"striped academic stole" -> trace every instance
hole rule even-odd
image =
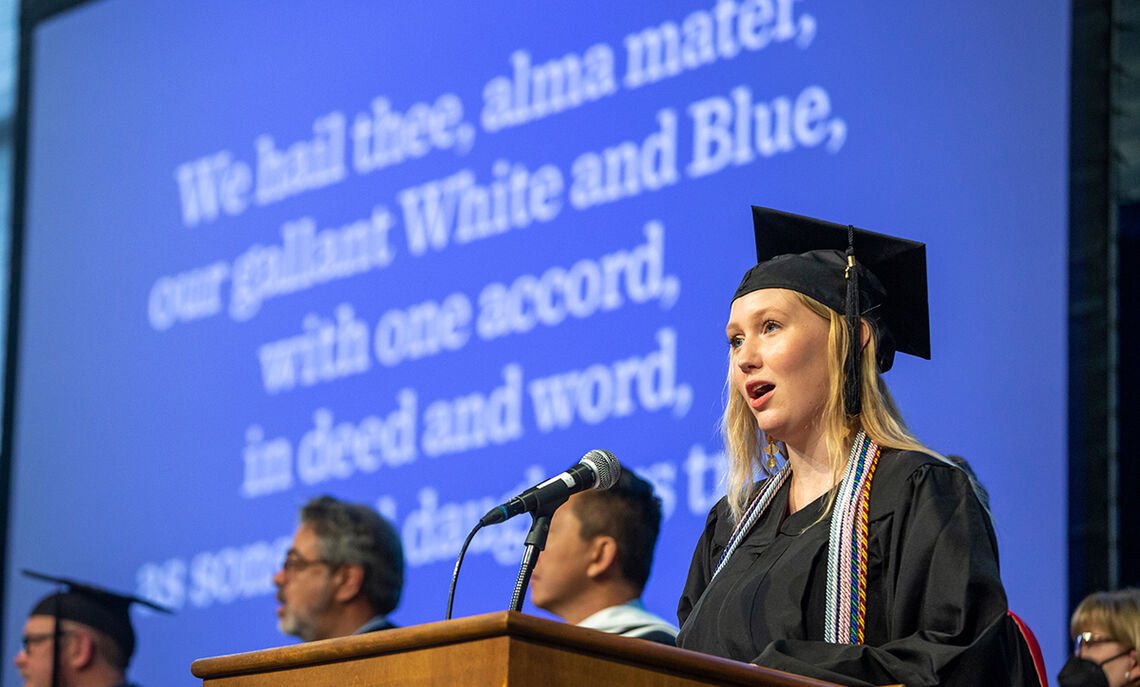
[[[860,431],[853,445],[844,476],[838,487],[832,510],[828,552],[828,565],[824,639],[831,643],[859,644],[863,642],[866,605],[866,586],[869,491],[881,448]],[[768,480],[743,515],[731,536],[713,573],[714,578],[721,571],[744,537],[767,508],[776,493],[791,473],[790,464],[786,462],[779,471]]]

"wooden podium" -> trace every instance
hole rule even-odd
[[[741,685],[787,687],[835,687],[830,683],[640,640],[607,634],[509,611],[253,652],[202,659],[193,662],[190,671],[208,687],[307,687],[455,685],[474,686],[538,685],[542,687],[601,687],[609,685],[672,687],[707,685]]]

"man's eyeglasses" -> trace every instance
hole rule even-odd
[[[45,632],[43,633],[24,634],[22,638],[22,647],[24,652],[28,653],[31,647],[38,644],[54,638],[54,632]],[[68,635],[70,633],[66,630],[60,633],[61,637]]]
[[[337,564],[324,559],[308,559],[295,552],[290,551],[287,555],[282,565],[282,570],[288,574],[292,574],[300,572],[311,566],[320,564],[333,567]]]

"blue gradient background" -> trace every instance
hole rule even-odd
[[[690,453],[715,456],[725,361],[723,330],[730,293],[753,260],[749,205],[764,205],[925,241],[928,252],[933,361],[900,356],[887,378],[910,425],[931,448],[967,457],[991,493],[1009,605],[1035,628],[1054,676],[1065,649],[1065,245],[1068,2],[1005,1],[989,4],[797,1],[793,12],[815,18],[818,32],[807,49],[784,41],[632,90],[621,88],[625,36],[714,4],[516,3],[251,3],[109,0],[77,7],[43,24],[34,34],[22,289],[7,580],[3,608],[5,658],[15,655],[26,612],[48,590],[16,573],[26,567],[145,593],[178,608],[174,617],[135,613],[140,642],[130,677],[141,684],[196,684],[188,665],[196,658],[282,645],[269,588],[239,587],[240,566],[229,552],[291,536],[298,506],[319,492],[374,504],[393,514],[414,560],[395,622],[406,625],[442,620],[455,547],[478,516],[456,504],[503,497],[577,461],[590,448],[605,448],[658,482],[668,511],[645,601],[652,611],[671,618],[713,488],[714,474],[689,470]],[[364,374],[268,396],[262,386],[257,347],[299,333],[306,312],[328,317],[344,302],[371,328],[385,312],[462,291],[474,304],[483,285],[639,246],[651,220],[665,226],[664,268],[682,287],[671,307],[650,301],[486,342],[475,336],[461,349],[385,368],[375,360]],[[398,110],[454,92],[477,131],[470,152],[441,151],[268,205],[191,228],[182,225],[175,167],[223,149],[252,164],[256,136],[270,134],[280,147],[312,136],[312,120],[335,110],[351,118],[382,94]],[[408,251],[397,192],[467,168],[486,184],[495,160],[569,170],[579,154],[647,137],[666,107],[677,115],[678,184],[580,211],[565,204],[555,220],[415,257]],[[416,390],[419,434],[430,402],[495,389],[509,363],[523,370],[521,439],[408,463],[247,499],[240,494],[246,431],[253,424],[296,445],[319,407],[331,410],[335,423],[390,413],[400,388]],[[255,244],[279,244],[281,224],[308,214],[321,230],[366,216],[379,203],[396,214],[391,266],[268,300],[249,322],[218,315],[155,332],[147,322],[147,298],[156,279],[238,256]],[[848,130],[841,149],[801,148],[695,179],[684,173],[694,151],[689,104],[744,85],[758,103],[820,85]],[[692,390],[692,405],[679,418],[668,407],[542,433],[525,384],[537,378],[652,353],[659,329],[676,331],[676,379]],[[492,134],[478,127],[485,83],[511,74],[510,53],[524,48],[538,64],[599,43],[613,47],[619,88],[612,96]],[[508,605],[527,523],[522,518],[479,535],[458,583],[456,616],[502,610]],[[432,489],[451,529],[437,552],[424,547],[419,514],[423,489]],[[222,553],[221,587],[205,594],[187,567],[200,552]],[[3,682],[19,680],[8,662]]]

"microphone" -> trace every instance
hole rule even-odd
[[[578,463],[557,476],[528,489],[518,496],[509,501],[490,510],[480,521],[480,527],[499,523],[522,513],[533,512],[547,506],[559,507],[570,495],[592,488],[604,490],[615,485],[621,473],[621,467],[614,455],[608,451],[596,449],[588,452]]]

